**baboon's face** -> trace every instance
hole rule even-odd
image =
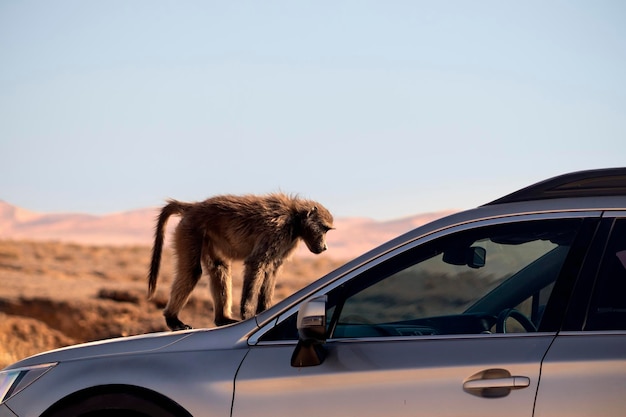
[[[315,206],[307,213],[302,225],[302,238],[310,251],[315,254],[319,254],[327,249],[326,238],[326,233],[333,228],[333,218],[328,210],[321,206]]]

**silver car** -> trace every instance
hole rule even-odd
[[[7,367],[0,374],[0,416],[291,416],[621,416],[626,415],[626,167],[570,173],[544,181],[474,209],[442,218],[399,237],[346,264],[252,319],[225,327],[143,335],[78,345],[34,356]]]

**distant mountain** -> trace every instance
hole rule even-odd
[[[149,208],[98,216],[75,213],[39,213],[26,210],[0,200],[0,239],[71,242],[79,244],[128,246],[152,244],[154,223],[160,208]],[[327,256],[338,259],[351,259],[392,238],[421,225],[454,212],[455,211],[440,211],[442,212],[427,213],[390,221],[377,221],[365,218],[340,218],[335,220],[336,229],[328,233],[329,250]],[[177,223],[177,217],[172,217],[168,225],[168,233]],[[296,256],[305,256],[308,252],[303,244]]]

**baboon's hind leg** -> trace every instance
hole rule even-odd
[[[231,310],[232,306],[232,281],[229,262],[219,259],[205,259],[205,264],[209,275],[210,285],[214,306],[214,321],[216,326],[220,326],[237,322],[232,316]]]
[[[182,253],[178,253],[177,266],[177,273],[171,288],[170,297],[163,313],[168,327],[172,330],[180,330],[191,329],[191,326],[184,323],[178,318],[178,314],[186,303],[202,274],[202,270],[200,260],[200,255],[194,251],[186,251]]]

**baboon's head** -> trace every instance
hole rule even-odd
[[[333,217],[329,211],[324,207],[318,204],[314,205],[301,215],[300,236],[310,251],[315,254],[319,254],[327,249],[326,240],[326,233],[333,228]]]

